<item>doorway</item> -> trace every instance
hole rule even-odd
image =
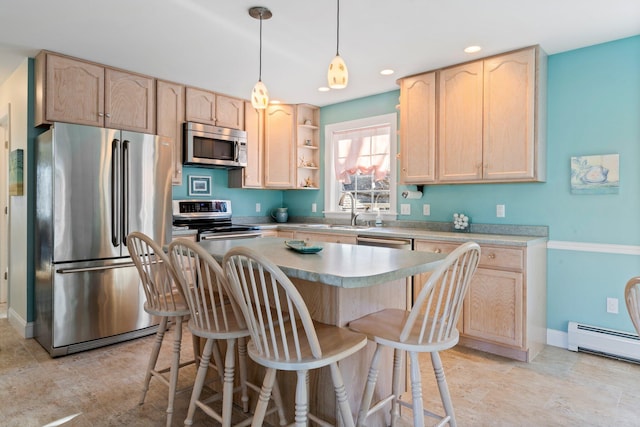
[[[8,214],[9,210],[8,183],[9,165],[8,167],[11,132],[10,126],[11,122],[10,117],[10,111],[11,104],[4,106],[0,106],[0,212],[0,318],[6,318],[9,304],[8,297],[9,293],[8,272],[9,225]]]

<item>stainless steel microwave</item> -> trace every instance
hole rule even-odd
[[[184,152],[183,163],[187,165],[203,167],[232,168],[238,168],[247,166],[247,136],[246,131],[191,122],[184,123]]]

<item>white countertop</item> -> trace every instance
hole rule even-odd
[[[257,250],[279,266],[288,277],[301,279],[346,288],[373,286],[428,271],[433,270],[445,256],[441,254],[387,248],[323,242],[319,243],[324,249],[314,254],[301,254],[287,247],[284,243],[286,239],[273,237],[267,238],[208,241],[199,243],[220,262],[226,252],[233,247],[244,246]]]

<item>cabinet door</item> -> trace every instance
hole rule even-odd
[[[244,127],[247,134],[247,166],[242,168],[228,170],[228,186],[231,188],[263,188],[263,169],[264,135],[264,110],[258,110],[252,107],[251,102],[244,101],[244,121],[245,119]]]
[[[400,181],[405,184],[414,183],[421,184],[435,181],[435,156],[436,94],[436,73],[432,72],[402,79],[400,84],[401,88],[400,103],[400,158],[401,166]]]
[[[216,123],[217,126],[227,127],[236,129],[245,130],[245,121],[244,117],[245,111],[244,101],[240,99],[225,96],[217,94],[216,97],[216,107],[215,111]]]
[[[148,77],[107,68],[105,74],[105,127],[134,131],[151,134],[155,134],[155,79]]]
[[[56,121],[104,127],[104,86],[105,72],[103,67],[88,63],[46,53],[45,119],[50,122]]]
[[[265,121],[265,160],[264,165],[265,171],[264,182],[266,188],[291,188],[295,187],[295,120],[294,107],[290,105],[276,105],[267,107]]]
[[[534,178],[535,146],[535,119],[536,50],[532,48],[484,60],[484,169],[484,180],[513,180]]]
[[[179,84],[159,80],[157,83],[157,134],[166,138],[172,143],[172,159],[173,169],[172,184],[177,185],[182,185],[182,144],[183,124],[185,116],[184,86]]]
[[[442,70],[439,77],[439,97],[438,166],[438,182],[470,181],[482,179],[483,115],[483,61],[478,61]]]
[[[205,124],[216,125],[216,94],[212,92],[190,87],[186,87],[186,121],[201,123]]]
[[[520,348],[524,347],[523,325],[524,307],[523,275],[520,273],[482,268],[478,268],[473,278],[464,303],[463,320],[464,324],[462,332],[465,336],[477,338],[487,342],[499,343]]]

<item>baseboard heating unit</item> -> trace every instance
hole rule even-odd
[[[640,337],[636,334],[573,322],[569,322],[568,329],[568,349],[572,351],[580,351],[632,362],[636,363],[640,363]]]

